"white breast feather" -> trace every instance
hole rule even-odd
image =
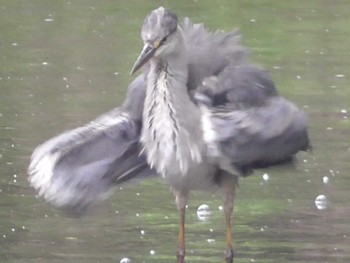
[[[164,176],[169,173],[185,175],[189,168],[189,162],[193,162],[200,163],[202,159],[202,153],[200,148],[193,141],[192,135],[178,122],[177,114],[180,114],[175,107],[168,103],[172,95],[169,90],[167,81],[177,81],[173,79],[169,79],[166,72],[162,72],[158,76],[154,92],[158,92],[153,97],[152,93],[148,93],[146,97],[146,109],[153,108],[152,116],[148,116],[148,112],[144,110],[144,122],[143,131],[141,136],[141,140],[144,145],[149,164]],[[154,85],[155,81],[149,79],[150,85]],[[152,125],[148,125],[151,121]],[[174,82],[172,85],[176,85]]]
[[[211,157],[216,157],[219,155],[219,151],[217,143],[217,135],[216,131],[213,126],[212,119],[211,121],[212,115],[209,109],[205,106],[201,106],[201,110],[202,114],[201,121],[203,133],[203,138],[206,143],[207,147],[208,155]]]

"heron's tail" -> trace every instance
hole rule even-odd
[[[33,153],[28,171],[30,184],[35,188],[40,196],[53,205],[79,213],[94,203],[107,197],[115,185],[135,178],[146,177],[155,174],[149,167],[144,156],[140,155],[139,136],[141,124],[130,117],[128,113],[115,109],[85,126],[66,132],[40,145]]]

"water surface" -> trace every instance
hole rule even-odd
[[[63,131],[82,125],[123,102],[126,87],[133,77],[128,75],[142,45],[138,32],[145,16],[153,8],[163,5],[177,12],[180,17],[189,16],[196,22],[205,22],[210,29],[221,28],[227,30],[240,26],[244,44],[253,50],[252,60],[270,71],[282,95],[293,101],[307,113],[313,152],[299,154],[297,166],[269,169],[255,172],[255,176],[241,180],[234,213],[233,234],[236,250],[236,262],[350,262],[349,190],[350,124],[349,120],[350,104],[349,74],[350,70],[350,33],[348,13],[350,6],[347,1],[280,1],[276,0],[256,1],[90,1],[3,0],[0,4],[1,37],[0,42],[0,169],[0,262],[78,262],[118,262],[125,257],[135,262],[175,262],[178,218],[172,195],[160,179],[155,179],[124,186],[110,198],[90,211],[84,218],[71,218],[36,198],[34,191],[28,186],[26,171],[31,152],[38,144]],[[221,262],[224,249],[224,220],[221,194],[193,193],[188,207],[187,218],[187,262]],[[197,208],[203,204],[209,205],[210,215],[205,221],[197,219]],[[327,201],[323,210],[316,207],[315,199],[323,194]]]

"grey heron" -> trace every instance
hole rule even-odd
[[[82,211],[97,201],[105,198],[114,186],[130,179],[158,175],[171,187],[180,216],[177,257],[177,263],[183,263],[185,258],[185,212],[189,192],[193,190],[211,191],[216,189],[223,191],[226,228],[226,262],[233,263],[233,248],[231,234],[231,217],[233,210],[234,196],[238,178],[249,174],[254,169],[280,164],[289,160],[299,151],[308,149],[309,145],[306,116],[295,105],[279,95],[272,80],[267,72],[249,63],[247,50],[240,43],[240,31],[225,32],[221,31],[211,32],[201,24],[193,24],[187,17],[181,24],[173,12],[160,7],[151,12],[145,19],[141,32],[144,46],[131,71],[132,75],[142,67],[145,71],[130,84],[126,100],[122,106],[104,115],[85,126],[63,133],[41,145],[34,151],[28,171],[31,185],[38,190],[38,194],[54,205],[76,211]]]

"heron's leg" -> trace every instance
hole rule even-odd
[[[187,200],[188,193],[186,192],[181,191],[177,191],[173,189],[173,192],[175,196],[175,200],[179,214],[180,218],[179,219],[179,229],[178,242],[177,259],[177,263],[184,263],[185,255],[185,216]]]
[[[233,208],[235,191],[237,179],[235,176],[231,175],[231,179],[233,178],[235,180],[227,180],[226,182],[224,188],[223,186],[224,194],[224,209],[226,225],[226,243],[227,245],[225,253],[225,258],[227,263],[233,263],[234,253],[233,249],[233,245],[231,229],[231,223]]]

